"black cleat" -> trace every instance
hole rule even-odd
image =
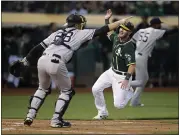
[[[59,120],[61,121],[58,123],[51,123],[51,127],[54,128],[64,128],[67,127],[65,128],[71,127],[71,123],[63,120]]]
[[[24,124],[25,126],[29,126],[33,123],[33,119],[28,117],[24,120]]]

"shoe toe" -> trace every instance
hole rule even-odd
[[[71,123],[69,122],[63,121],[58,122],[60,123],[51,124],[51,127],[56,128],[62,128],[65,127],[63,128],[67,127],[71,127]]]
[[[24,125],[26,126],[30,126],[33,122],[33,120],[28,118],[24,120]]]

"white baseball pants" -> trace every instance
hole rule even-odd
[[[101,75],[95,83],[93,87],[92,88],[92,92],[94,97],[95,103],[95,105],[98,111],[98,115],[108,115],[108,111],[106,107],[103,91],[104,89],[112,86],[113,96],[114,102],[114,106],[119,109],[121,109],[125,107],[133,95],[133,91],[132,87],[128,86],[128,88],[124,90],[125,89],[121,89],[121,83],[118,83],[126,78],[125,77],[124,75],[119,75],[115,73],[112,69],[113,68],[110,68]],[[132,78],[128,81],[130,82]]]

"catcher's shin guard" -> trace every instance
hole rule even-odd
[[[69,94],[63,93],[59,96],[59,98],[55,104],[55,114],[58,115],[58,119],[61,120],[68,107],[70,102],[72,98],[75,94],[74,88],[73,90],[72,87],[69,91],[71,92]]]
[[[46,91],[39,88],[34,95],[35,96],[31,96],[29,101],[29,105],[28,109],[29,109],[27,114],[27,118],[35,119],[33,118],[35,118],[38,111],[44,102],[44,101],[47,96],[48,95],[49,95],[51,91],[50,88],[47,90]],[[49,92],[46,92],[47,91]]]

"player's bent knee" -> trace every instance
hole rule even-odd
[[[114,107],[118,108],[116,109],[121,109],[125,108],[125,105],[124,104],[114,103]]]
[[[75,90],[72,88],[67,91],[61,93],[60,97],[66,100],[71,100],[71,99],[75,94]]]
[[[40,87],[37,89],[43,91],[48,95],[51,94],[51,87],[47,88],[49,89],[44,89]]]
[[[99,89],[98,87],[94,85],[92,88],[92,93],[95,94],[99,92],[100,91],[100,87]]]

